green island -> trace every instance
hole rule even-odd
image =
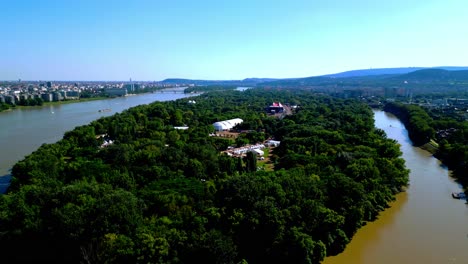
[[[237,86],[216,85],[199,85],[197,86],[192,86],[184,89],[184,93],[196,93],[205,92],[216,91],[233,90],[237,89]]]
[[[206,92],[196,97],[196,103],[187,98],[169,102],[157,102],[132,108],[109,117],[104,117],[68,132],[56,144],[45,144],[15,165],[12,170],[13,179],[6,194],[0,196],[0,245],[3,249],[2,260],[19,262],[88,263],[319,263],[326,256],[340,253],[359,228],[376,218],[408,183],[408,173],[397,142],[387,138],[383,131],[374,127],[373,114],[368,104],[352,99],[340,99],[316,93],[308,89],[257,89],[243,91]],[[280,145],[266,147],[263,157],[251,152],[239,157],[226,155],[227,149],[262,144],[273,139]],[[236,118],[244,120],[227,133],[214,132],[213,123]],[[273,102],[280,102],[295,109],[286,115],[273,115],[264,109]]]

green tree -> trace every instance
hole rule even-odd
[[[256,155],[254,152],[250,151],[246,153],[245,161],[246,167],[246,171],[249,172],[255,172],[257,169],[257,160]]]

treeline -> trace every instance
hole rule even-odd
[[[18,103],[18,105],[25,106],[39,106],[43,105],[44,102],[43,99],[39,98],[30,98],[26,99],[21,99]]]
[[[12,106],[9,104],[0,102],[0,112],[3,111],[10,109]]]
[[[213,85],[208,85],[204,86],[194,86],[184,89],[184,93],[204,92],[220,91],[229,90],[234,90],[238,87],[236,86],[231,86]]]
[[[391,102],[384,106],[384,111],[389,112],[395,115],[400,119],[407,129],[409,133],[409,136],[414,145],[419,146],[423,145],[429,142],[435,135],[435,131],[432,118],[428,114],[424,109],[416,105],[411,105]]]
[[[468,121],[459,121],[458,117],[435,110],[431,110],[415,105],[409,105],[390,103],[385,106],[384,110],[392,113],[402,120],[408,130],[410,138],[416,145],[421,145],[428,142],[432,138],[440,145],[434,156],[441,160],[448,168],[454,172],[453,174],[465,187],[468,186]]]
[[[232,91],[204,93],[196,98],[197,104],[190,104],[188,98],[170,102],[157,102],[132,108],[114,116],[102,118],[65,134],[62,140],[54,144],[45,144],[13,167],[13,179],[7,194],[0,196],[0,244],[5,262],[39,261],[70,263],[318,263],[326,256],[341,252],[357,230],[368,221],[373,221],[408,181],[408,174],[397,143],[385,137],[384,131],[374,128],[372,111],[358,101],[334,99],[304,91],[250,89],[244,92]],[[213,122],[238,117],[245,121],[237,128],[251,131],[252,135],[243,135],[242,140],[248,142],[270,137],[281,141],[281,145],[272,151],[273,170],[256,170],[253,153],[243,159],[220,154],[227,146],[235,144],[234,140],[208,136],[213,130]],[[266,115],[263,109],[274,101],[302,105],[296,114],[279,119]],[[189,125],[188,130],[175,130],[173,126]],[[103,141],[114,143],[102,148]]]
[[[291,79],[283,79],[262,83],[257,85],[272,87],[312,87],[317,90],[326,91],[330,93],[336,93],[337,91],[352,90],[361,91],[366,94],[373,90],[377,92],[386,89],[393,89],[410,91],[415,96],[423,94],[434,96],[450,93],[455,94],[466,93],[468,85],[467,81],[468,75],[468,71],[464,70],[460,71],[449,71],[438,69],[424,69],[404,74],[384,74],[360,76],[353,76],[336,78],[328,76],[321,76]]]

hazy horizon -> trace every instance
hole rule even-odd
[[[239,79],[207,79],[193,78],[175,77],[171,77],[160,80],[136,80],[132,79],[133,82],[161,82],[168,79],[184,79],[198,81],[238,81],[246,79],[296,79],[312,77],[316,77],[325,76],[343,73],[356,71],[375,70],[396,69],[417,68],[436,69],[441,68],[468,68],[468,66],[437,66],[423,67],[415,66],[413,67],[406,67],[384,68],[380,68],[358,69],[354,69],[341,72],[327,73],[322,75],[293,77],[284,78],[268,77],[247,77]],[[119,83],[124,82],[130,82],[130,79],[124,80],[125,79],[115,80],[48,80],[44,79],[32,80],[25,80],[21,79],[21,82],[45,82],[49,81],[56,82],[115,82]],[[17,82],[19,79],[13,80],[1,80],[0,81],[5,82]]]
[[[85,0],[77,2],[35,1],[22,0],[4,3],[0,26],[4,37],[0,43],[2,62],[0,66],[0,80],[113,81],[159,81],[170,78],[209,80],[241,80],[247,78],[296,78],[338,73],[352,70],[403,67],[429,67],[466,65],[468,55],[462,52],[468,44],[468,35],[461,33],[465,31],[464,11],[468,3],[461,0],[370,1],[366,0],[330,1],[291,0],[287,2],[253,1],[220,2],[212,0],[192,1],[95,1]]]

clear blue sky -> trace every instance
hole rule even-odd
[[[232,1],[212,0],[151,0],[145,1],[131,0],[69,0],[20,0],[0,1],[0,80],[127,80],[131,77],[135,80],[161,80],[169,77],[203,79],[241,79],[249,77],[264,77],[279,78],[311,76],[357,69],[395,67],[430,66],[468,66],[468,1],[464,0],[241,0]]]

